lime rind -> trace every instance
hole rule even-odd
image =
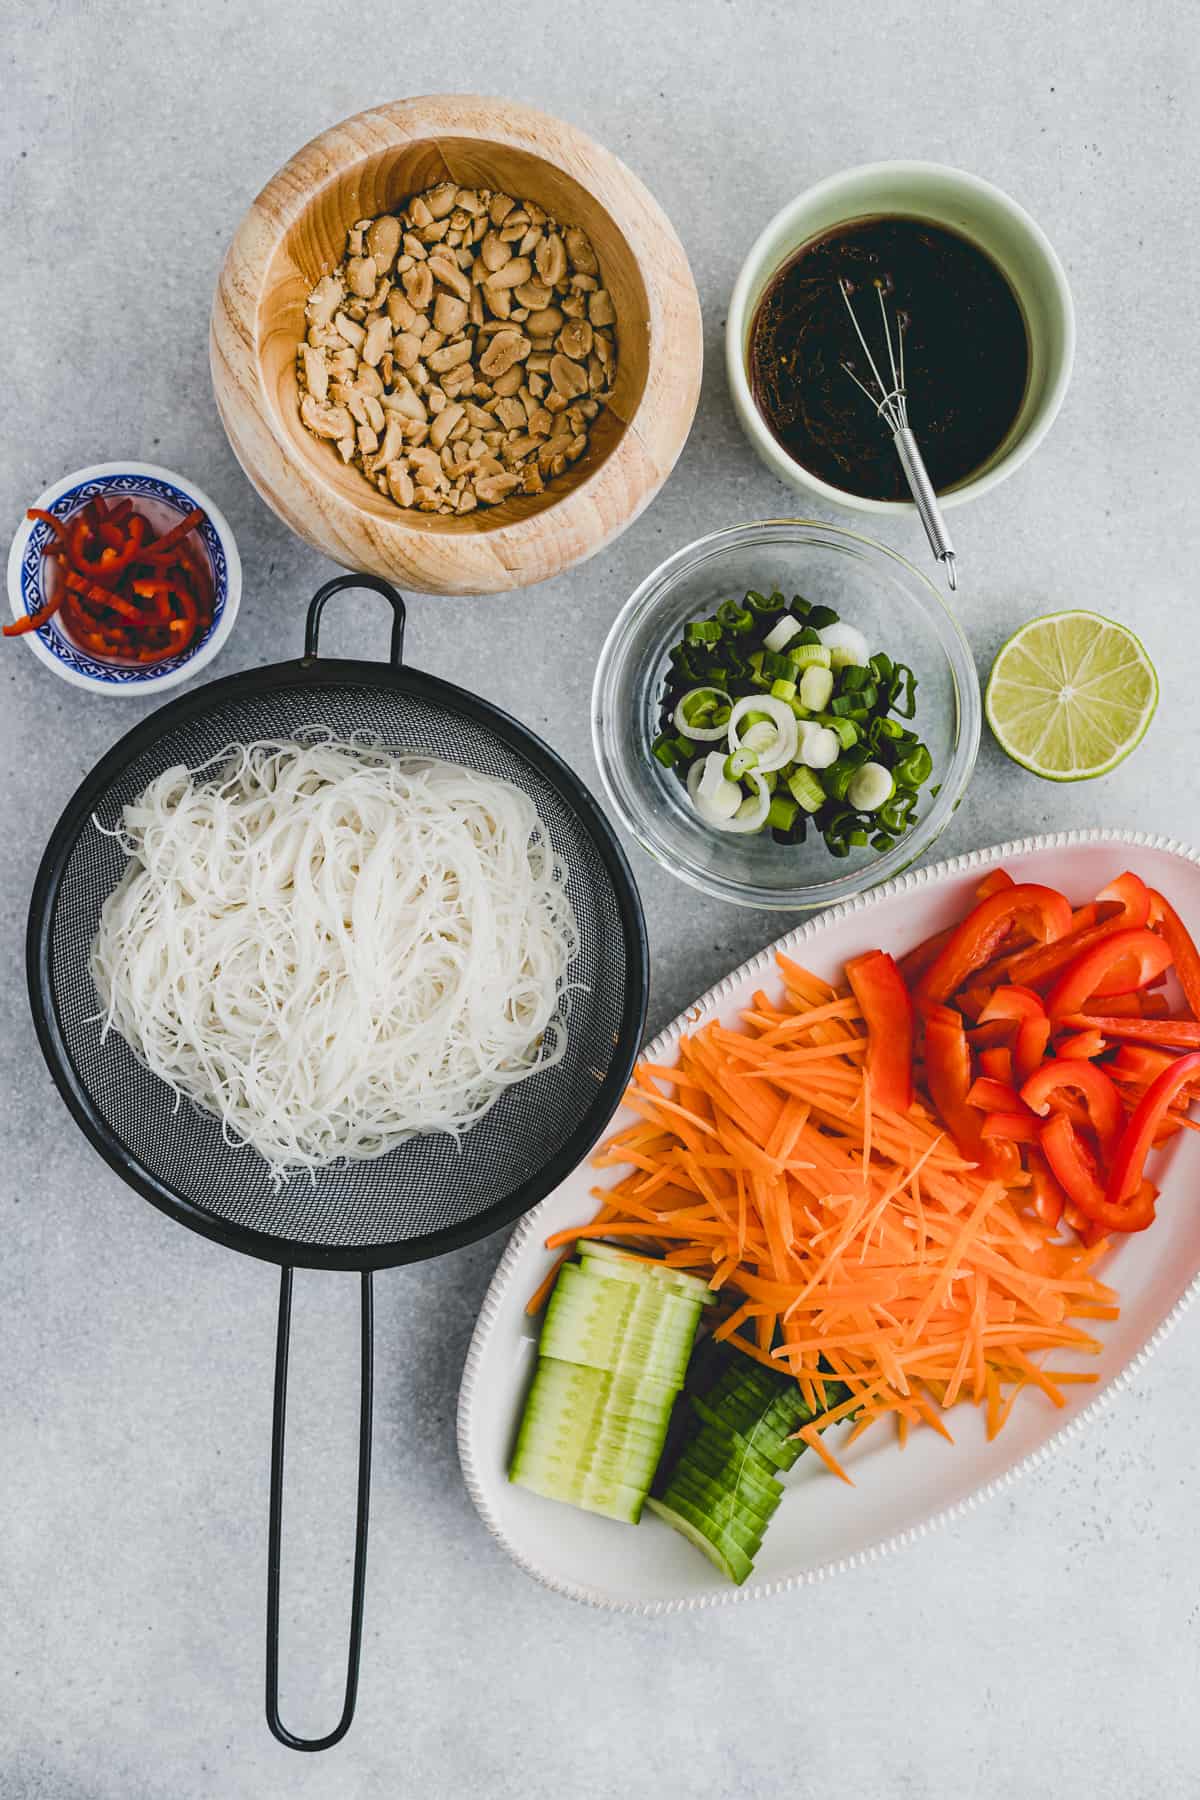
[[[1061,782],[1095,779],[1116,767],[1139,745],[1156,711],[1159,690],[1156,672],[1139,639],[1123,625],[1093,612],[1080,609],[1033,619],[1011,636],[994,660],[984,699],[988,723],[1001,748],[1014,761],[1040,778]],[[1062,688],[1071,687],[1070,701],[1063,703]]]

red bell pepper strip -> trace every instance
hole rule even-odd
[[[1123,910],[1117,917],[1121,926],[1129,928],[1143,927],[1148,923],[1151,909],[1151,891],[1140,877],[1127,870],[1111,882],[1096,896],[1097,904],[1118,903]]]
[[[1190,1083],[1200,1078],[1200,1051],[1179,1058],[1153,1081],[1139,1102],[1121,1137],[1112,1161],[1105,1197],[1109,1206],[1120,1207],[1136,1192],[1143,1181],[1145,1159],[1152,1146],[1157,1129],[1165,1119],[1169,1110]]]
[[[1098,922],[1096,905],[1080,909],[1074,914],[1072,932],[1051,944],[1035,946],[1005,958],[992,969],[983,973],[995,980],[1030,986],[1036,986],[1052,978],[1083,952],[1126,925],[1121,914]]]
[[[1155,912],[1159,928],[1171,951],[1176,973],[1189,1008],[1194,1016],[1200,1020],[1200,952],[1179,915],[1160,892],[1151,889],[1150,900]]]
[[[1040,1130],[1040,1145],[1052,1172],[1069,1200],[1092,1222],[1108,1230],[1130,1233],[1145,1229],[1154,1221],[1156,1191],[1150,1183],[1143,1181],[1127,1202],[1117,1205],[1108,1199],[1094,1159],[1084,1139],[1065,1115],[1058,1113]]]
[[[1103,1054],[1106,1048],[1106,1040],[1098,1030],[1090,1029],[1064,1036],[1056,1045],[1056,1056],[1063,1058],[1092,1060]]]
[[[1112,1070],[1148,1085],[1177,1060],[1170,1052],[1151,1048],[1143,1045],[1122,1044],[1113,1059]]]
[[[926,1082],[936,1110],[964,1157],[978,1164],[986,1177],[1007,1181],[1019,1171],[1019,1154],[1013,1145],[1000,1141],[986,1145],[981,1134],[981,1114],[966,1101],[972,1084],[970,1048],[961,1016],[948,1006],[931,1005],[925,1016],[924,1047]]]
[[[996,989],[981,1016],[982,1024],[997,1020],[1017,1020],[1017,1030],[1013,1050],[1015,1077],[1022,1082],[1032,1075],[1043,1059],[1049,1042],[1051,1025],[1040,997],[1030,989],[1019,985],[1007,985]]]
[[[1082,1095],[1089,1123],[1106,1152],[1121,1130],[1123,1115],[1119,1091],[1106,1073],[1092,1062],[1081,1059],[1054,1059],[1046,1062],[1025,1082],[1020,1091],[1021,1101],[1033,1112],[1044,1118],[1052,1110],[1063,1111],[1061,1089],[1071,1089]]]
[[[1173,1018],[1136,1018],[1107,1014],[1084,1013],[1065,1017],[1059,1023],[1074,1029],[1098,1028],[1106,1037],[1188,1051],[1200,1048],[1200,1023],[1193,1019]]]
[[[1145,928],[1119,929],[1071,963],[1053,987],[1046,1002],[1046,1009],[1052,1017],[1077,1012],[1093,997],[1126,994],[1137,991],[1169,967],[1172,959],[1170,948],[1162,937]]]
[[[992,871],[979,882],[975,890],[977,900],[982,901],[997,892],[1012,888],[1015,884],[1013,877],[1003,868],[998,868]]]
[[[967,1095],[967,1104],[987,1112],[1020,1112],[1022,1108],[1020,1095],[1015,1085],[981,1074],[973,1083]]]
[[[1071,929],[1072,911],[1066,899],[1054,889],[1038,884],[1025,883],[1003,889],[978,904],[954,932],[920,980],[917,996],[926,1001],[942,1001],[959,990],[974,971],[989,961],[1016,924],[1025,924],[1044,943],[1063,937]]]
[[[64,548],[69,544],[69,531],[67,525],[53,513],[39,508],[28,508],[26,516],[31,520],[39,520],[49,525],[55,533],[58,546]]]
[[[1026,1162],[1031,1178],[1033,1207],[1035,1214],[1052,1228],[1057,1227],[1063,1214],[1066,1198],[1062,1188],[1051,1172],[1043,1154],[1038,1149],[1027,1152]]]
[[[201,508],[193,508],[173,527],[145,547],[145,553],[148,560],[159,562],[199,525],[203,523],[205,515]]]
[[[13,637],[34,632],[42,628],[59,610],[63,602],[64,590],[61,585],[56,594],[33,612],[4,625],[2,631],[4,636]]]
[[[981,1138],[988,1143],[999,1141],[1020,1145],[1037,1145],[1039,1141],[1037,1121],[1027,1112],[997,1111],[985,1114],[981,1128]]]
[[[863,1015],[868,1033],[866,1064],[873,1100],[894,1112],[907,1113],[914,1100],[912,1073],[914,1029],[914,1011],[909,991],[893,957],[880,949],[850,959],[845,966],[846,975]]]
[[[912,987],[932,964],[943,947],[953,934],[955,927],[949,926],[921,941],[899,959],[899,967],[907,983]]]
[[[1012,1051],[1007,1045],[982,1049],[978,1055],[978,1064],[982,1074],[1015,1088]]]

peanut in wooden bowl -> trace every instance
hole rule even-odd
[[[234,235],[217,287],[211,323],[210,357],[216,400],[230,443],[250,480],[279,517],[312,546],[347,567],[381,574],[421,592],[465,594],[509,590],[548,579],[602,548],[630,524],[666,479],[684,444],[697,406],[702,368],[702,330],[698,297],[685,253],[670,223],[644,186],[619,160],[570,126],[522,105],[472,96],[437,96],[403,100],[363,112],[321,134],[292,157],[260,193]],[[466,187],[497,189],[540,205],[564,225],[579,225],[592,240],[616,314],[617,377],[612,395],[592,426],[587,451],[539,496],[519,496],[459,517],[401,509],[305,429],[299,417],[296,352],[305,332],[305,301],[316,281],[340,263],[351,224],[396,208],[411,195],[448,179]]]

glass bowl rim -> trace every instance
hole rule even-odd
[[[659,563],[634,590],[613,621],[600,652],[593,683],[591,717],[593,750],[606,796],[621,823],[647,853],[679,879],[707,896],[762,910],[791,911],[820,908],[846,900],[900,874],[927,853],[954,814],[974,770],[981,737],[982,705],[978,675],[968,639],[954,611],[928,577],[898,552],[864,534],[827,521],[795,517],[754,520],[722,527],[691,541]],[[796,532],[814,534],[866,561],[893,565],[917,590],[908,594],[909,603],[925,611],[942,650],[954,686],[958,718],[953,754],[938,795],[918,826],[873,862],[824,882],[779,889],[726,877],[690,865],[675,846],[662,841],[649,818],[627,792],[606,738],[612,722],[606,695],[614,692],[613,676],[624,668],[635,627],[658,605],[680,575],[726,549]]]

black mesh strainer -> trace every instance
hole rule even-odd
[[[106,755],[70,801],[51,838],[35,883],[28,929],[28,977],[35,1024],[50,1071],[75,1119],[118,1175],[182,1224],[234,1248],[282,1265],[275,1385],[268,1576],[267,1718],[274,1735],[295,1749],[323,1749],[344,1736],[354,1713],[360,1648],[368,1509],[372,1383],[371,1270],[438,1255],[507,1225],[551,1190],[586,1154],[616,1109],[638,1051],[647,1003],[647,951],[643,915],[631,872],[610,825],[579,778],[532,732],[473,694],[402,665],[405,612],[400,594],[374,576],[344,576],[327,583],[310,602],[304,658],[216,681],[177,699],[133,729]],[[580,932],[564,1057],[515,1086],[456,1144],[444,1135],[417,1137],[379,1159],[335,1167],[273,1187],[266,1164],[253,1151],[226,1143],[217,1120],[175,1100],[113,1033],[102,1044],[87,957],[103,902],[122,874],[126,855],[96,824],[114,826],[124,806],[167,766],[200,764],[232,742],[284,737],[321,725],[340,736],[363,733],[393,749],[429,753],[519,785],[530,796],[569,875],[568,890]],[[357,1528],[345,1704],[337,1727],[319,1739],[296,1738],[280,1721],[278,1706],[279,1573],[284,1430],[292,1273],[297,1266],[359,1270],[362,1275],[361,1396]],[[319,658],[320,618],[329,596],[348,587],[369,587],[386,597],[394,612],[389,664]]]

